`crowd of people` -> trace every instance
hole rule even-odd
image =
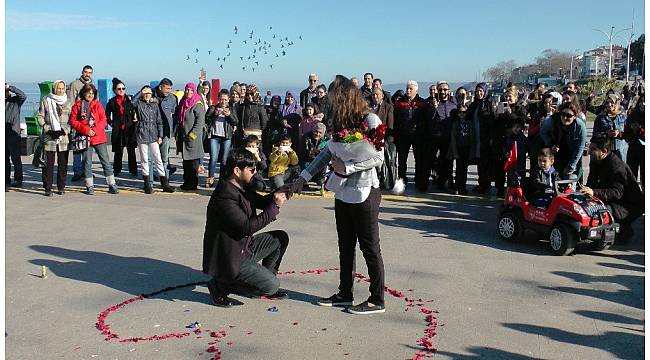
[[[136,148],[140,155],[140,168],[146,193],[153,193],[152,181],[159,181],[163,191],[174,192],[168,178],[177,169],[169,163],[170,143],[183,158],[183,182],[179,189],[190,191],[199,188],[199,176],[205,173],[205,187],[213,187],[231,148],[243,147],[252,151],[260,164],[255,183],[258,190],[272,190],[297,179],[300,172],[312,162],[332,136],[335,109],[326,87],[314,73],[308,76],[308,86],[296,97],[288,90],[282,98],[267,92],[263,99],[257,85],[236,82],[213,97],[211,83],[202,77],[197,84],[187,83],[181,92],[173,92],[172,80],[163,77],[155,88],[144,86],[132,96],[127,95],[126,84],[114,77],[112,88],[114,95],[104,108],[97,98],[98,92],[92,81],[93,69],[89,64],[82,69],[82,75],[67,86],[63,80],[55,80],[51,93],[41,99],[37,117],[43,131],[35,158],[35,165],[42,161],[44,195],[52,196],[54,159],[58,161],[57,193],[64,194],[69,150],[73,153],[73,182],[84,179],[87,194],[94,194],[91,155],[98,155],[111,194],[120,192],[115,178],[121,174],[123,153],[126,147],[129,174],[138,176]],[[404,89],[392,94],[383,89],[382,80],[366,72],[359,90],[371,110],[387,126],[386,140],[396,145],[397,177],[408,183],[413,181],[417,191],[426,192],[432,183],[438,191],[450,191],[460,195],[468,194],[467,169],[470,164],[477,164],[478,184],[471,191],[484,196],[494,187],[499,198],[504,194],[506,180],[504,166],[512,147],[516,143],[520,169],[525,168],[527,155],[531,158],[530,169],[537,170],[537,154],[544,148],[552,149],[555,159],[554,167],[562,178],[583,178],[582,158],[587,138],[586,115],[589,111],[596,115],[592,134],[603,134],[609,139],[614,153],[630,167],[634,176],[644,182],[644,87],[640,84],[626,85],[619,95],[612,89],[605,94],[603,104],[595,104],[593,94],[580,94],[575,83],[570,82],[561,89],[546,89],[542,83],[529,92],[509,84],[501,94],[493,94],[486,83],[478,83],[473,92],[461,87],[453,91],[448,82],[440,81],[428,87],[429,95],[426,99],[418,95],[419,83],[409,80]],[[26,98],[18,88],[6,85],[7,187],[20,187],[22,183],[19,136],[20,107]],[[413,179],[407,178],[407,160],[412,150],[416,173]],[[108,155],[106,126],[111,125],[112,162]],[[322,188],[327,174],[325,169],[314,180]],[[14,183],[10,181],[10,163],[14,164]],[[204,166],[203,159],[206,152],[210,159]]]

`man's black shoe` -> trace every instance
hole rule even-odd
[[[214,306],[225,308],[230,308],[234,306],[238,306],[243,305],[243,303],[239,301],[226,296],[222,296],[220,297],[212,298],[212,302]]]
[[[270,300],[283,300],[288,298],[288,294],[287,292],[282,290],[278,290],[276,293],[269,295],[253,295],[252,298],[256,298]]]
[[[341,296],[337,293],[327,298],[322,298],[317,301],[317,304],[321,306],[331,307],[334,306],[351,306],[353,302],[353,298],[351,297],[345,297]]]
[[[377,305],[373,304],[368,301],[363,302],[363,303],[353,306],[347,307],[347,311],[352,314],[363,315],[383,313],[385,312],[385,305]]]

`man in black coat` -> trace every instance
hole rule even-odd
[[[590,150],[591,157],[589,174],[586,186],[581,187],[580,191],[600,199],[611,209],[614,220],[620,224],[620,230],[616,242],[625,242],[633,236],[632,222],[644,212],[644,196],[630,168],[617,156],[611,156],[610,140],[603,136],[596,136],[591,139]]]
[[[280,230],[254,234],[276,219],[281,206],[287,201],[286,193],[276,192],[263,196],[258,194],[249,186],[256,171],[254,155],[246,149],[235,149],[230,152],[224,168],[224,175],[211,196],[207,209],[207,216],[203,244],[203,272],[211,276],[208,287],[213,304],[220,307],[230,307],[241,303],[227,296],[234,292],[244,292],[255,297],[260,296],[276,299],[287,298],[286,292],[279,290],[279,281],[276,275],[289,240],[286,232]],[[257,209],[262,209],[261,213],[257,214]]]

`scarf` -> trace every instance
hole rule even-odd
[[[46,109],[46,116],[47,122],[49,122],[51,126],[53,131],[60,131],[62,130],[60,122],[60,118],[59,107],[61,107],[66,103],[68,99],[67,94],[57,95],[50,93],[45,97]]]
[[[178,116],[179,123],[179,127],[184,125],[185,118],[187,111],[193,107],[196,103],[200,102],[201,98],[196,91],[196,85],[191,82],[186,84],[185,88],[189,88],[193,90],[193,95],[190,99],[186,96],[183,96],[179,103],[179,118]]]
[[[90,102],[86,101],[87,100],[82,100],[81,109],[81,116],[82,120],[87,120],[89,128],[94,128],[95,122],[94,123],[94,118],[92,113],[90,110]]]
[[[295,100],[291,105],[287,104],[286,103],[281,105],[279,111],[281,116],[284,117],[288,115],[293,113],[298,114],[300,113],[299,105]]]
[[[126,97],[125,95],[119,95],[117,96],[116,97],[116,102],[119,108],[121,118],[123,115],[124,117],[124,109],[123,104]],[[124,122],[121,122],[120,127],[121,130],[125,129],[126,125]]]

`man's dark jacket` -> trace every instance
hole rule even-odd
[[[273,202],[273,195],[269,194],[265,196],[259,195],[253,190],[244,191],[227,181],[220,181],[213,193],[208,204],[203,244],[203,272],[224,282],[229,282],[234,280],[240,272],[241,261],[246,251],[246,245],[251,237],[257,232],[275,220],[279,211]],[[257,209],[265,209],[258,216]]]
[[[591,161],[590,166],[589,176],[587,180],[587,186],[593,189],[594,195],[612,208],[613,215],[616,221],[623,219],[630,215],[635,215],[640,213],[644,208],[644,197],[638,184],[630,168],[617,156],[613,154],[609,154],[606,158],[600,161]]]

